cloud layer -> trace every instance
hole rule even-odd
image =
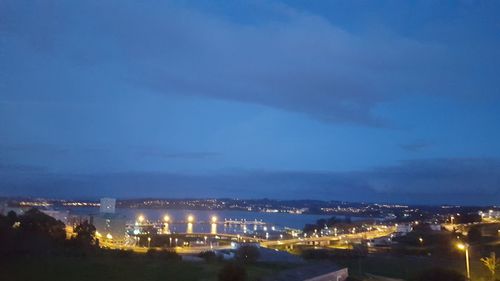
[[[478,204],[494,204],[500,200],[500,159],[429,159],[425,160],[404,161],[398,165],[362,171],[336,172],[256,171],[229,171],[222,173],[200,174],[190,174],[159,172],[124,172],[120,173],[59,175],[32,168],[24,169],[17,167],[0,166],[0,175],[4,180],[1,195],[11,195],[28,194],[36,196],[77,197],[115,196],[120,197],[145,197],[152,196],[165,198],[174,197],[221,197],[303,199],[342,200],[377,202],[400,202],[416,204]]]
[[[486,66],[478,82],[475,76],[466,81],[464,72],[475,58],[461,55],[444,43],[403,37],[390,32],[386,26],[377,31],[355,33],[334,25],[324,18],[282,5],[261,5],[271,11],[268,19],[259,24],[245,24],[192,9],[171,2],[153,5],[131,1],[38,2],[34,5],[23,5],[16,1],[1,3],[2,36],[7,39],[4,47],[6,52],[25,52],[27,63],[2,58],[12,71],[24,73],[25,78],[33,83],[59,79],[71,80],[80,79],[78,72],[101,73],[118,84],[124,84],[168,95],[190,95],[256,104],[304,114],[323,121],[361,124],[371,126],[385,126],[388,122],[374,112],[380,103],[408,95],[470,95],[471,86],[476,88],[475,94],[489,95],[480,90],[493,84]],[[50,86],[40,84],[40,95],[48,97],[70,91],[74,94],[79,90],[63,82]],[[36,71],[42,66],[28,63],[33,58],[40,59],[53,69],[52,73],[42,74]],[[21,86],[19,80],[7,78],[7,87]],[[100,83],[92,78],[82,83]],[[39,100],[40,96],[25,97]],[[494,62],[499,56],[489,58]],[[16,99],[22,98],[16,93]]]

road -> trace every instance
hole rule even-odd
[[[386,230],[376,230],[351,234],[345,234],[337,236],[326,236],[314,237],[298,238],[279,240],[272,240],[260,242],[261,246],[268,247],[298,244],[321,242],[339,241],[342,240],[347,241],[351,240],[366,239],[373,239],[388,236],[396,231],[395,227],[391,227]]]
[[[346,241],[364,239],[373,239],[388,236],[395,232],[395,228],[391,227],[384,230],[376,230],[351,234],[345,234],[338,236],[324,236],[316,237],[298,238],[279,240],[266,240],[260,239],[260,245],[264,247],[268,247],[298,244],[317,243],[335,241]],[[179,254],[196,254],[204,251],[215,250],[220,250],[231,249],[231,245],[226,245],[224,246],[212,246],[176,247],[172,248]],[[100,242],[100,246],[107,248],[114,249],[131,250],[140,253],[145,253],[151,248],[145,247],[134,246],[115,243],[104,240]],[[220,235],[229,238],[236,238],[236,235]],[[243,237],[239,236],[239,241],[245,240],[245,238],[254,239],[250,237]],[[154,249],[161,250],[165,248],[155,247]],[[208,234],[200,234],[201,238]]]

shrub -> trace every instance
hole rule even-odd
[[[217,259],[215,252],[211,251],[203,251],[205,252],[200,252],[198,255],[198,257],[203,258],[205,261],[210,262],[208,261],[213,261]]]
[[[218,275],[218,280],[221,281],[245,281],[246,279],[246,272],[245,268],[240,265],[233,263],[227,263],[220,271]]]
[[[250,245],[243,245],[236,251],[236,255],[235,256],[238,261],[245,263],[255,263],[260,256],[260,253],[257,247]]]
[[[182,257],[175,252],[174,251],[164,250],[149,249],[146,254],[149,258],[156,258],[161,259],[174,261],[178,261],[182,260]]]

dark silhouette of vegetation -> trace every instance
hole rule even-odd
[[[441,231],[433,231],[428,224],[415,225],[411,232],[403,236],[393,238],[393,241],[398,243],[391,246],[391,253],[399,255],[429,255],[429,254],[441,256],[450,256],[456,253],[455,245],[456,235],[458,234]]]
[[[500,266],[500,259],[499,261],[496,257],[496,253],[495,252],[491,252],[489,257],[484,257],[480,259],[484,266],[487,268],[491,275],[491,280],[493,281],[496,279],[495,276],[497,271]]]
[[[343,219],[333,216],[333,217],[326,219],[321,219],[317,220],[315,224],[306,224],[304,227],[303,231],[306,233],[310,233],[317,232],[326,227],[332,227],[336,225],[343,224],[349,224],[352,222],[350,217],[347,217]]]
[[[472,243],[476,243],[481,242],[483,235],[482,236],[481,226],[477,225],[471,227],[470,228],[467,234],[467,241],[472,244]]]
[[[150,258],[154,258],[172,261],[178,261],[182,260],[182,257],[178,254],[176,252],[167,250],[163,250],[149,249],[147,252],[147,256]]]
[[[236,252],[235,258],[239,261],[245,263],[255,263],[260,256],[260,253],[257,247],[250,245],[242,245]]]
[[[216,256],[215,252],[211,251],[203,251],[205,252],[200,252],[198,255],[198,257],[203,258],[205,261],[210,262],[217,260],[217,256]]]
[[[465,277],[461,274],[455,271],[441,268],[435,268],[423,272],[417,277],[416,281],[465,281]]]
[[[481,222],[482,221],[482,217],[477,213],[462,213],[459,215],[454,217],[454,223],[459,224],[465,224],[477,222]]]
[[[0,259],[16,256],[59,256],[76,257],[99,256],[118,256],[122,257],[131,256],[131,252],[103,249],[99,248],[98,240],[95,237],[96,230],[94,226],[86,221],[74,228],[75,236],[70,239],[66,239],[66,232],[64,223],[36,209],[30,209],[23,214],[18,216],[13,212],[9,212],[7,216],[0,215]],[[162,253],[156,256],[164,258],[166,255]]]
[[[0,232],[0,256],[21,255],[46,255],[60,252],[63,248],[66,239],[65,224],[51,217],[36,209],[32,209],[19,216],[12,212],[5,216],[0,216],[0,224],[2,228]]]
[[[246,276],[246,271],[244,267],[236,263],[228,263],[223,266],[218,275],[218,280],[221,281],[244,281],[247,279]]]
[[[83,222],[75,227],[74,231],[76,234],[76,240],[81,241],[82,244],[89,245],[97,245],[98,241],[95,236],[96,232],[96,230],[95,226],[86,221]]]

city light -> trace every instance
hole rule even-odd
[[[138,217],[138,221],[139,223],[143,223],[145,221],[145,217],[143,215],[139,215]]]
[[[194,217],[191,215],[190,214],[187,218],[188,222],[191,223],[194,221]]]
[[[170,217],[167,215],[166,214],[163,218],[164,222],[169,222],[170,221]]]
[[[211,223],[216,223],[217,221],[217,217],[216,216],[212,216],[211,221],[213,222]]]
[[[106,236],[107,239],[112,240],[113,238],[113,237],[109,232]]]

